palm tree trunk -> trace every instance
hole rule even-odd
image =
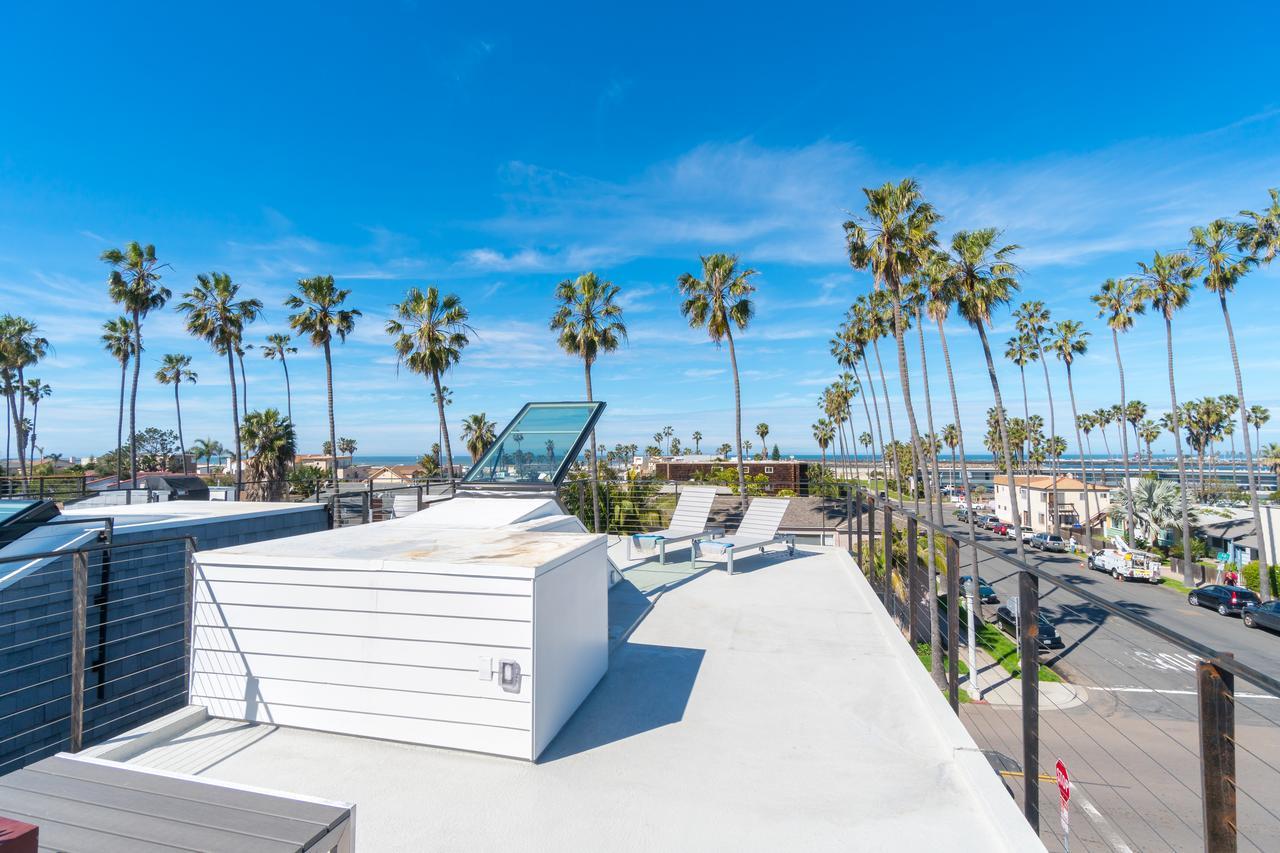
[[[176,413],[179,438],[179,448],[180,458],[182,462],[182,472],[187,475],[186,454],[181,413],[179,393],[180,377],[177,377],[174,384]]]
[[[23,370],[20,366],[17,370],[18,385],[15,394],[17,407],[15,415],[15,436],[17,440],[17,445],[20,475],[25,486],[29,485],[29,478],[26,460],[26,453],[27,431],[25,427],[25,397],[23,390],[25,379]]]
[[[1024,365],[1019,365],[1024,402],[1024,417],[1026,437],[1024,443],[1023,451],[1025,455],[1025,473],[1027,480],[1026,515],[1029,525],[1031,522],[1030,455],[1031,434],[1030,429],[1028,395],[1025,376],[1025,369]],[[1011,497],[1011,504],[1016,510],[1016,499]]]
[[[36,451],[39,402],[37,398],[33,403],[30,440],[30,452],[28,458],[34,466],[36,459]]]
[[[243,353],[238,351],[237,358],[239,365],[240,377],[242,388],[242,407],[243,415],[247,418],[248,411],[247,400],[247,375],[244,366]],[[336,457],[336,447],[335,449],[335,459]]]
[[[1006,467],[1007,480],[1010,491],[1010,504],[1013,509],[1017,554],[1020,561],[1025,560],[1025,552],[1022,534],[1022,526],[1016,510],[1016,486],[1012,463],[1012,459],[1002,399],[995,367],[984,325],[980,321],[976,325],[982,343],[995,402],[1001,447]]]
[[[1130,482],[1129,453],[1125,428],[1127,417],[1127,405],[1124,368],[1118,341],[1118,332],[1112,328],[1114,347],[1119,377],[1121,414],[1119,425],[1123,458],[1124,479],[1124,488],[1126,496],[1126,542],[1131,544],[1134,533],[1133,504],[1132,491]]]
[[[1247,481],[1250,497],[1250,505],[1255,527],[1259,556],[1260,593],[1264,601],[1271,600],[1276,592],[1271,588],[1269,567],[1264,540],[1258,493],[1259,488],[1257,474],[1254,464],[1253,453],[1248,434],[1248,408],[1244,397],[1242,378],[1233,329],[1227,306],[1225,294],[1220,294],[1220,301],[1227,333],[1235,377],[1245,458]]]
[[[872,470],[874,468],[876,427],[872,424],[871,410],[868,406],[866,389],[870,389],[872,403],[876,403],[874,388],[868,368],[868,383],[862,386],[864,390],[861,395],[868,428],[868,435],[871,436],[872,445],[867,449],[871,456],[870,465]],[[871,469],[867,473],[868,484],[871,484]],[[879,423],[878,404],[876,410],[876,423]],[[855,362],[854,369],[855,375],[857,375],[857,366]],[[858,380],[861,385],[861,379],[859,375]]]
[[[968,509],[966,515],[969,538],[971,559],[971,586],[973,599],[969,602],[971,609],[978,603],[979,558],[976,540],[976,528],[972,493],[966,458],[958,399],[943,321],[938,320],[937,324],[948,381],[957,435],[963,488]],[[970,673],[970,684],[976,683],[976,674]]]
[[[244,465],[239,417],[239,407],[237,395],[235,365],[232,348],[227,346],[227,359],[232,399],[233,429],[235,446],[236,478],[236,496],[238,500],[243,492],[244,486],[243,479]]]
[[[875,355],[880,376],[882,391],[886,404],[886,412],[889,424],[890,444],[894,451],[894,462],[895,482],[900,496],[902,489],[900,472],[897,460],[896,438],[892,413],[892,408],[882,363],[878,349],[878,342],[872,341],[873,351]],[[886,487],[888,484],[889,456],[889,447],[881,447],[884,455],[884,460]]]
[[[1171,321],[1167,314],[1165,318],[1166,332],[1168,373],[1171,402],[1171,414],[1175,435],[1175,446],[1181,492],[1180,498],[1183,551],[1183,581],[1186,586],[1192,586],[1194,582],[1192,573],[1190,531],[1185,462],[1181,440],[1181,428],[1174,376],[1174,358]]]
[[[329,434],[330,446],[330,452],[332,463],[332,476],[336,491],[338,486],[337,449],[332,371],[331,362],[331,350],[330,341],[326,339],[323,347],[325,359],[327,392]]]
[[[590,471],[593,517],[593,532],[600,533],[597,459],[597,447],[595,430],[593,429],[590,436]],[[584,367],[586,387],[586,398],[588,402],[592,402],[591,360],[584,358]]]
[[[121,363],[122,370],[121,375],[120,394],[118,418],[116,459],[116,485],[118,489],[122,479],[123,458],[121,452],[123,445],[123,428],[127,371],[129,358],[127,356]]]
[[[439,373],[432,370],[432,378],[435,390],[435,396],[437,402],[441,441],[444,455],[447,461],[444,466],[447,472],[447,481],[452,482],[453,474],[452,456],[445,413],[445,407]]]
[[[290,380],[286,357],[282,351],[281,356],[282,366],[284,370],[286,385],[287,407],[288,416],[291,423],[293,422],[291,404],[291,391]]]
[[[747,496],[743,458],[741,423],[741,402],[739,374],[736,359],[736,352],[731,330],[726,327],[726,333],[733,376],[735,404],[735,430],[737,473],[741,508],[745,512],[747,505]]]
[[[912,453],[916,469],[915,473],[921,484],[925,493],[926,505],[930,500],[929,479],[925,472],[924,454],[910,390],[909,371],[906,352],[904,324],[902,314],[902,300],[903,296],[901,283],[896,277],[892,280],[893,290],[893,306],[895,338],[897,350],[900,381],[912,445]],[[913,495],[916,514],[920,512],[918,490],[913,487]],[[933,589],[936,593],[936,582]]]
[[[134,362],[130,400],[130,452],[131,478],[137,478],[136,415],[136,406],[139,382],[142,347],[140,311],[134,310],[133,315],[135,339],[134,344]]]
[[[924,333],[920,308],[915,308],[915,320],[918,333],[924,397],[926,409],[926,421],[931,445],[928,449],[931,461],[932,493],[926,487],[926,499],[939,527],[943,525],[943,516],[938,459],[932,444],[936,440],[932,410]],[[945,686],[945,678],[942,669],[941,647],[942,641],[938,615],[937,584],[935,578],[935,533],[933,528],[927,528],[928,567],[927,574],[930,581],[927,609],[930,626],[930,641],[931,645],[930,668],[936,682],[940,687]],[[929,499],[931,494],[936,497],[936,502]],[[951,654],[957,654],[959,650],[951,650]]]
[[[1056,445],[1056,433],[1055,410],[1049,372],[1042,344],[1037,336],[1037,349],[1044,373],[1049,410],[1049,441],[1052,445]],[[1053,506],[1052,514],[1053,518],[1053,530],[1056,535],[1061,536],[1058,481],[1059,471],[1059,457],[1051,453],[1051,466]]]
[[[1072,409],[1073,421],[1077,438],[1077,444],[1081,465],[1081,479],[1085,486],[1084,493],[1084,534],[1087,554],[1092,555],[1093,551],[1093,543],[1090,523],[1092,519],[1089,496],[1090,492],[1086,457],[1082,433],[1079,424],[1070,363],[1066,361],[1066,372]]]

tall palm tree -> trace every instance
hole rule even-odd
[[[228,273],[213,272],[208,275],[199,274],[191,291],[184,294],[184,300],[177,307],[179,312],[186,314],[186,327],[189,333],[209,343],[215,352],[227,358],[237,471],[237,495],[243,490],[244,458],[242,451],[239,407],[237,397],[234,350],[243,337],[245,326],[256,320],[264,308],[260,299],[239,299],[240,285],[234,283]]]
[[[350,463],[354,466],[354,455],[358,448],[358,444],[357,440],[347,437],[339,437],[337,444],[339,454],[348,458]]]
[[[272,360],[279,359],[283,368],[286,385],[287,413],[289,420],[293,422],[291,404],[291,390],[289,373],[287,363],[287,355],[298,353],[297,347],[291,346],[291,338],[288,334],[276,333],[266,336],[267,343],[260,348],[263,357]]]
[[[1090,492],[1087,460],[1082,433],[1085,427],[1091,425],[1092,419],[1087,415],[1079,415],[1077,408],[1072,375],[1072,366],[1076,358],[1087,351],[1090,334],[1079,321],[1065,320],[1057,323],[1048,342],[1049,348],[1064,365],[1066,374],[1077,441],[1077,447],[1081,462],[1082,480],[1086,487],[1083,491],[1085,515],[1084,519],[1086,548],[1090,555],[1093,551],[1093,541],[1090,527],[1092,515],[1089,497]]]
[[[710,338],[719,347],[722,341],[727,341],[734,385],[736,465],[740,499],[745,508],[747,498],[743,454],[740,380],[733,334],[734,327],[741,331],[746,329],[754,313],[754,304],[750,295],[756,290],[749,280],[758,273],[753,269],[738,269],[738,256],[718,253],[700,257],[703,277],[699,278],[687,272],[678,278],[679,289],[684,298],[680,309],[692,328],[705,328]]]
[[[1271,204],[1260,212],[1244,210],[1239,213],[1244,218],[1240,234],[1240,247],[1260,263],[1269,264],[1280,254],[1280,189],[1273,188],[1268,190]]]
[[[202,458],[211,463],[213,458],[220,456],[226,451],[220,442],[212,438],[202,438],[195,441],[190,449],[191,454],[197,465]]]
[[[1259,446],[1261,446],[1260,433],[1261,428],[1269,421],[1271,416],[1269,410],[1262,405],[1254,404],[1248,409],[1248,424],[1254,428],[1255,432],[1255,437],[1258,441]]]
[[[703,438],[702,432],[695,430],[691,436],[695,443],[695,454],[700,454],[700,443]]]
[[[122,315],[115,319],[104,322],[102,326],[103,334],[100,339],[108,353],[121,364],[121,375],[116,448],[116,481],[118,485],[122,480],[123,454],[119,451],[123,446],[123,427],[125,404],[125,394],[128,366],[134,352],[132,321]]]
[[[0,370],[3,374],[4,391],[9,405],[9,413],[13,426],[18,454],[20,474],[25,483],[29,475],[26,450],[30,429],[25,413],[27,398],[25,391],[26,383],[25,371],[45,357],[50,347],[48,339],[42,336],[36,323],[24,317],[13,315],[3,315],[0,319]]]
[[[154,244],[143,246],[134,241],[127,244],[124,249],[108,249],[102,253],[101,260],[112,267],[108,281],[108,292],[113,302],[121,305],[131,318],[134,332],[134,360],[130,398],[130,449],[131,471],[137,473],[136,413],[142,346],[142,321],[151,311],[162,309],[172,294],[160,284],[161,270],[168,266],[157,261]]]
[[[1262,597],[1268,601],[1275,593],[1271,589],[1258,494],[1258,478],[1254,467],[1252,446],[1248,434],[1248,412],[1234,331],[1228,308],[1227,297],[1253,265],[1261,262],[1266,257],[1266,248],[1257,256],[1249,250],[1265,242],[1261,235],[1265,229],[1251,230],[1249,225],[1241,226],[1223,219],[1217,219],[1203,227],[1194,227],[1191,232],[1190,245],[1194,257],[1204,269],[1203,283],[1206,289],[1218,296],[1226,330],[1236,386],[1234,398],[1241,426],[1251,510],[1257,534]],[[1280,219],[1280,197],[1273,189],[1272,198]]]
[[[1000,440],[1012,505],[1016,499],[1016,486],[1004,406],[986,329],[996,308],[1007,304],[1019,287],[1015,277],[1018,270],[1011,257],[1020,247],[1015,244],[999,246],[1000,232],[993,227],[971,231],[958,231],[952,237],[952,277],[955,283],[959,313],[978,331],[983,348],[995,402]],[[1017,512],[1013,512],[1017,553],[1020,560],[1025,558],[1021,523]]]
[[[835,430],[831,421],[826,418],[820,418],[817,422],[812,425],[812,434],[815,441],[819,447],[822,455],[822,470],[826,472],[826,451],[833,441],[835,437]]]
[[[591,271],[573,280],[564,280],[558,284],[555,293],[558,306],[550,321],[550,330],[559,332],[558,343],[565,352],[583,360],[587,401],[593,401],[591,366],[601,354],[615,351],[628,335],[622,316],[622,307],[617,301],[619,287],[610,282],[601,280]],[[599,531],[599,502],[596,434],[593,428],[590,437],[590,471],[594,530]]]
[[[955,423],[948,423],[943,428],[941,435],[943,442],[949,449],[951,453],[951,481],[954,486],[956,478],[956,451],[959,444],[959,429]]]
[[[1049,330],[1050,312],[1041,301],[1034,300],[1023,303],[1015,313],[1018,330],[1026,337],[1042,366],[1049,409],[1049,433],[1051,443],[1056,437],[1056,415],[1047,359],[1044,350],[1044,339]],[[1053,515],[1053,529],[1056,535],[1061,534],[1058,481],[1059,469],[1058,458],[1050,454],[1054,510]]]
[[[242,412],[247,418],[248,410],[247,373],[244,363],[244,357],[246,351],[254,348],[254,344],[243,344],[236,347],[236,353],[241,384],[241,396]]]
[[[28,458],[34,465],[36,453],[36,443],[37,435],[36,430],[38,422],[38,410],[40,401],[52,395],[52,388],[37,378],[27,379],[24,392],[27,401],[31,406],[32,413],[30,418],[31,426],[29,440],[30,449]]]
[[[1019,367],[1021,385],[1024,399],[1024,420],[1030,422],[1028,395],[1025,374],[1025,366],[1032,361],[1037,360],[1039,356],[1026,335],[1021,333],[1009,339],[1006,345],[1005,358]],[[1024,458],[1029,460],[1031,435],[1029,430],[1024,433],[1022,442]],[[1026,494],[1026,516],[1029,522],[1031,517],[1031,490],[1028,483]],[[1011,498],[1011,506],[1016,506],[1016,498]],[[1030,471],[1029,465],[1026,472],[1029,481]]]
[[[1159,437],[1162,431],[1159,425],[1150,420],[1143,420],[1139,425],[1138,434],[1145,447],[1149,471],[1152,466],[1152,445]]]
[[[488,420],[485,413],[481,413],[469,415],[463,422],[462,435],[474,465],[496,438],[496,426],[494,422]]]
[[[1171,417],[1175,435],[1181,431],[1175,382],[1172,322],[1174,314],[1188,303],[1195,279],[1202,271],[1185,252],[1162,254],[1156,251],[1150,264],[1139,262],[1140,274],[1140,300],[1147,302],[1163,317],[1166,331],[1168,374],[1171,403]],[[1191,550],[1190,517],[1188,504],[1185,460],[1181,438],[1174,440],[1179,474],[1182,526],[1184,583],[1189,586],[1193,584]]]
[[[386,333],[394,337],[393,345],[399,362],[413,372],[430,379],[433,386],[433,398],[437,405],[441,442],[444,449],[444,465],[449,481],[453,480],[453,459],[444,408],[450,401],[449,390],[442,385],[441,377],[460,361],[462,352],[469,342],[468,334],[475,331],[466,323],[470,315],[456,294],[441,295],[436,286],[428,286],[425,291],[413,286],[407,292],[404,300],[393,306],[396,316],[385,324]]]
[[[870,363],[866,358],[866,347],[870,344],[879,364],[877,340],[885,334],[884,315],[865,293],[856,297],[848,312],[846,323],[847,331],[858,351],[858,361],[864,365],[867,381],[866,387],[872,392],[863,396],[865,410],[867,396],[870,396],[875,415],[875,435],[887,485],[889,465],[878,397],[875,392],[875,385]],[[891,442],[893,437],[892,411],[888,410]],[[882,388],[885,388],[882,366],[880,371]],[[856,361],[852,366],[856,373]]]
[[[336,287],[332,274],[301,279],[297,283],[298,292],[285,299],[285,307],[298,312],[289,317],[290,328],[299,334],[308,336],[313,346],[322,347],[325,360],[329,439],[331,447],[336,447],[336,433],[332,365],[332,343],[335,335],[340,343],[354,330],[355,320],[362,315],[360,310],[342,307],[351,291]],[[337,483],[338,475],[336,454],[331,454],[331,477]]]
[[[278,501],[282,500],[287,487],[287,469],[295,459],[297,447],[296,435],[292,421],[282,417],[277,409],[269,408],[262,411],[253,411],[246,416],[238,443],[242,441],[245,451],[249,456],[244,465],[250,472],[250,486],[247,494],[249,500]]]
[[[762,422],[755,426],[755,433],[759,436],[761,441],[762,453],[767,450],[767,436],[769,433],[769,424]]]
[[[1139,426],[1146,417],[1147,413],[1147,405],[1139,400],[1128,400],[1125,405],[1124,412],[1124,418],[1132,428],[1135,440],[1135,446],[1134,451],[1135,455],[1140,454],[1140,443]]]
[[[155,373],[156,380],[163,385],[172,385],[174,390],[180,451],[182,455],[183,473],[187,473],[186,458],[179,391],[180,386],[183,381],[193,384],[197,382],[198,376],[190,367],[192,360],[190,356],[182,354],[168,354],[163,357],[162,365]]]
[[[1138,282],[1131,278],[1105,280],[1099,292],[1090,297],[1098,307],[1098,316],[1104,319],[1111,330],[1119,378],[1120,398],[1118,422],[1121,440],[1124,474],[1124,490],[1127,496],[1126,505],[1128,512],[1126,523],[1126,540],[1131,542],[1134,531],[1133,506],[1129,465],[1129,452],[1125,427],[1128,412],[1127,405],[1124,367],[1119,342],[1119,334],[1130,330],[1136,317],[1144,312],[1145,304],[1142,292]]]

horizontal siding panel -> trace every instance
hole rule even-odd
[[[278,705],[298,706],[326,710],[408,717],[451,722],[469,722],[482,725],[529,729],[531,725],[530,703],[504,701],[492,698],[468,697],[323,683],[266,678],[255,678],[195,672],[192,679],[192,695],[198,702],[206,699],[239,700],[266,706],[269,712]]]
[[[530,759],[532,738],[529,731],[441,721],[409,719],[378,714],[362,714],[306,707],[276,706],[267,711],[262,705],[238,700],[208,698],[201,700],[212,716],[238,720],[245,720],[374,738],[430,745],[443,744],[453,748]]]
[[[195,649],[270,655],[288,655],[311,658],[337,659],[465,670],[475,668],[480,656],[517,660],[525,673],[532,673],[532,655],[528,647],[509,647],[443,642],[426,642],[395,638],[352,637],[329,634],[301,634],[270,630],[239,628],[234,633],[225,627],[196,626],[192,643]]]
[[[531,648],[531,622],[523,622],[436,616],[395,614],[360,611],[328,611],[274,607],[256,607],[236,604],[218,605],[204,603],[195,605],[195,625],[216,627],[229,625],[238,631],[247,628],[262,628],[318,634],[428,640],[470,644],[487,644]]]
[[[397,571],[390,569],[364,570],[332,568],[274,567],[227,564],[202,564],[196,568],[197,578],[213,581],[245,581],[324,586],[368,587],[384,589],[402,589],[428,591],[516,595],[531,596],[532,581],[528,579],[473,576],[422,572]]]
[[[196,648],[194,652],[193,668],[196,673],[299,680],[314,680],[321,678],[330,683],[435,693],[522,702],[530,701],[532,682],[528,668],[522,664],[522,689],[520,693],[506,693],[495,678],[480,679],[479,655],[470,658],[471,669],[451,669],[367,662],[356,660],[334,660],[251,653],[224,652]],[[504,656],[483,655],[495,665]]]
[[[248,605],[294,607],[340,610],[356,610],[526,621],[531,618],[532,598],[526,597],[373,589],[363,588],[213,581],[197,583],[195,595],[195,603],[243,604]]]

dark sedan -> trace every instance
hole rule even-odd
[[[1046,648],[1055,649],[1064,647],[1064,642],[1052,624],[1041,614],[1038,621],[1039,625],[1038,637],[1040,646]],[[1007,605],[1003,605],[996,610],[997,623],[1002,630],[1012,636],[1017,637],[1017,614]]]
[[[1280,600],[1273,601],[1256,605],[1248,604],[1242,612],[1242,620],[1245,626],[1249,628],[1260,627],[1280,631]]]
[[[979,600],[983,603],[998,603],[1000,599],[992,587],[983,579],[979,576],[978,583],[978,592]],[[962,591],[972,578],[967,575],[959,577]]]
[[[1193,606],[1215,609],[1221,615],[1240,614],[1248,604],[1257,604],[1261,601],[1256,594],[1247,588],[1220,584],[1211,584],[1193,590],[1188,596],[1188,603]]]

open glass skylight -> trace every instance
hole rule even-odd
[[[560,402],[556,403],[528,403],[503,430],[494,443],[468,472],[461,483],[467,486],[504,486],[522,488],[554,488],[562,482],[600,416],[605,406],[604,402]]]

